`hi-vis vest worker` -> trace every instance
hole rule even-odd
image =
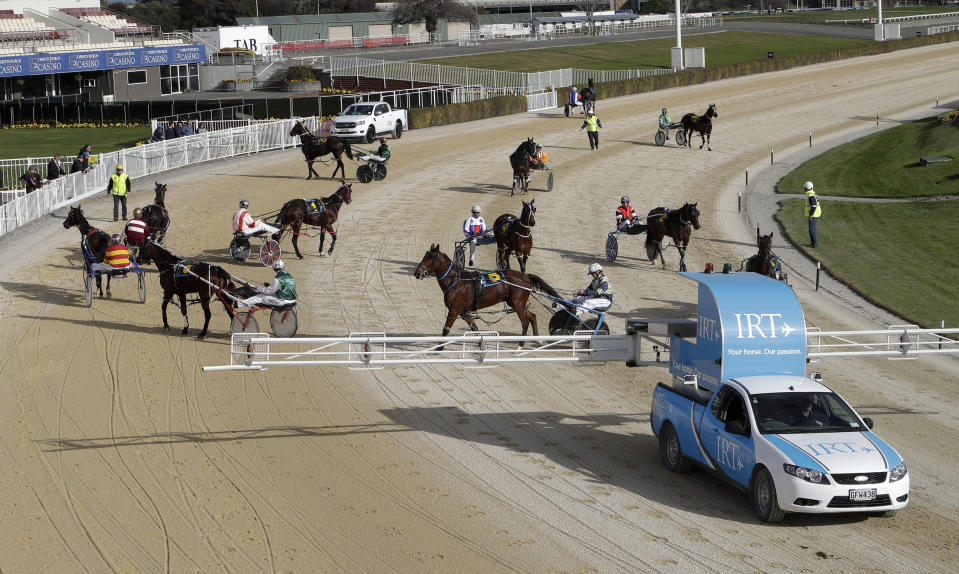
[[[818,197],[813,189],[813,184],[810,180],[804,183],[805,194],[807,198],[805,209],[805,214],[808,221],[808,230],[810,238],[810,247],[814,248],[818,247],[818,222],[821,215],[821,206],[818,201]]]
[[[115,173],[111,175],[111,191],[113,195],[122,196],[126,196],[128,192],[129,186],[128,187],[129,176],[125,173]]]
[[[599,121],[598,117],[594,115],[589,115],[586,119],[584,123],[587,131],[590,132],[594,132],[598,131],[599,127],[598,128]]]

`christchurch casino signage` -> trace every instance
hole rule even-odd
[[[108,50],[58,53],[0,57],[0,77],[68,73],[134,67],[194,63],[205,61],[205,45],[185,45],[183,46],[149,47],[115,50]]]

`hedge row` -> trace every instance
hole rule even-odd
[[[687,86],[725,79],[863,56],[875,55],[930,45],[959,41],[959,31],[940,34],[867,44],[824,51],[751,61],[699,69],[687,69],[674,74],[666,74],[652,77],[595,84],[598,99],[604,99],[671,88]],[[518,113],[527,111],[525,97],[509,96],[468,103],[410,110],[410,128],[421,128],[462,122]],[[561,105],[568,101],[571,87],[557,88],[557,100]]]
[[[409,121],[411,129],[416,129],[464,122],[519,113],[527,111],[527,101],[525,96],[503,96],[494,98],[470,102],[425,108],[417,108],[409,110]]]

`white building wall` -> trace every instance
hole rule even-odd
[[[98,8],[102,6],[100,0],[0,0],[0,10],[12,10],[16,13],[23,13],[24,8],[28,8],[35,11],[45,14],[49,13],[49,8]]]

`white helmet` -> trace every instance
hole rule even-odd
[[[471,210],[472,213],[481,213],[482,210],[481,209],[479,205],[474,205]]]
[[[598,263],[594,263],[589,266],[588,270],[588,274],[590,274],[598,272],[602,272],[603,270],[602,266]]]
[[[574,86],[572,89],[573,93],[574,92],[578,91],[578,88]]]
[[[813,183],[810,181],[806,181],[804,184],[804,188],[806,191],[813,190]]]
[[[275,271],[279,271],[284,269],[285,267],[283,260],[279,259],[277,259],[272,265],[272,269]]]
[[[239,203],[239,207],[241,208],[245,208],[249,207],[249,202],[246,200],[241,200]]]

